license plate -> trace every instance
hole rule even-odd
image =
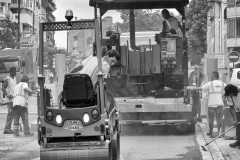
[[[82,127],[79,125],[81,124],[79,120],[70,120],[68,121],[67,122],[68,126],[65,128],[66,130],[75,131],[79,131]]]
[[[67,126],[65,129],[72,131],[77,131],[81,129],[83,127],[76,125],[69,125],[71,126]]]

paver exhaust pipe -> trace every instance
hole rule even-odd
[[[132,8],[130,11],[129,21],[130,31],[130,46],[132,50],[139,50],[139,47],[136,46],[135,41],[135,22],[134,11]]]

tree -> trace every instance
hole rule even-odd
[[[51,70],[53,70],[52,65],[53,67],[53,58],[55,54],[65,54],[67,57],[67,51],[64,49],[54,48],[44,47],[44,65],[47,65],[47,68]]]
[[[152,10],[146,9],[148,10],[134,10],[135,16],[135,22],[136,26],[135,27],[136,31],[160,31],[162,27],[162,23],[163,19],[160,13],[160,10]],[[120,12],[120,16],[123,20],[123,23],[117,23],[116,26],[118,26],[120,28],[122,32],[129,32],[129,10],[118,10],[119,14]]]
[[[0,47],[1,49],[8,48],[16,48],[18,43],[17,42],[18,33],[17,30],[18,32],[18,27],[17,23],[13,22],[10,21],[9,17],[5,17],[7,18],[3,20],[1,20],[0,27]]]
[[[207,26],[207,14],[206,10],[205,10],[208,5],[207,0],[200,0],[202,1],[196,0],[189,1],[190,2],[186,12],[186,28],[188,28],[187,36],[188,40],[188,53],[190,60],[193,64],[199,64],[202,57],[203,57],[207,50],[206,38]]]

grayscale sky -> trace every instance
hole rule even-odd
[[[89,0],[57,0],[55,1],[57,9],[57,10],[53,12],[54,16],[56,17],[56,21],[66,21],[65,16],[65,14],[66,10],[71,9],[73,12],[74,17],[76,17],[79,19],[90,19],[94,18],[94,11],[93,7],[90,7],[89,4]],[[55,33],[55,42],[57,47],[62,48],[66,48],[67,43],[66,42],[66,32],[60,31],[56,32]],[[122,22],[122,21],[119,14],[115,11],[108,11],[106,15],[105,13],[105,16],[112,16],[113,18],[113,22]]]
[[[71,9],[73,12],[74,17],[76,17],[79,19],[93,19],[94,17],[94,11],[93,7],[90,7],[89,4],[89,0],[57,0],[55,1],[57,9],[53,13],[56,18],[56,21],[66,21],[65,16],[65,14],[66,10]],[[65,31],[59,31],[55,32],[55,42],[57,47],[60,48],[67,48],[67,35]],[[115,11],[109,11],[103,16],[112,16],[113,18],[113,22],[122,22],[122,20],[119,13]],[[177,14],[176,10],[174,9],[169,9],[175,14]]]

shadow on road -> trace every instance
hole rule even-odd
[[[181,128],[174,126],[168,126],[150,125],[122,125],[122,130],[121,135],[184,135],[191,134],[187,128]]]

